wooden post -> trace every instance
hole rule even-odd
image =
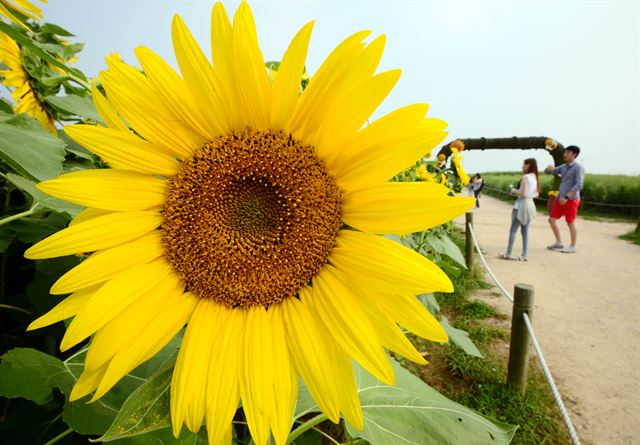
[[[528,357],[530,338],[522,314],[526,313],[531,320],[534,297],[534,288],[527,284],[518,283],[515,286],[511,331],[510,346],[508,368],[507,383],[513,387],[522,395],[525,393],[527,381]]]
[[[469,227],[473,225],[473,213],[468,211],[465,215],[465,257],[467,269],[471,271],[473,264],[473,251],[474,247],[472,237],[470,232]]]

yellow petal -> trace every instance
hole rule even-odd
[[[403,234],[421,231],[431,228],[452,220],[472,208],[475,203],[475,199],[468,197],[447,197],[448,188],[434,183],[425,183],[388,182],[373,186],[368,186],[346,191],[343,196],[343,219],[346,224],[366,232]]]
[[[114,211],[131,211],[144,210],[162,206],[165,200],[166,181],[153,176],[130,171],[106,169],[90,169],[64,174],[57,178],[39,183],[37,187],[42,191],[63,200],[85,206]]]
[[[322,107],[323,102],[327,100],[327,95],[331,93],[335,82],[344,77],[345,71],[349,69],[352,62],[362,53],[363,45],[362,41],[369,35],[371,31],[360,31],[347,38],[337,46],[322,64],[312,78],[297,102],[294,114],[286,125],[284,130],[292,134],[296,139],[304,141],[317,130],[318,124],[325,116],[325,111]]]
[[[269,126],[269,118],[271,106],[271,88],[263,57],[259,47],[253,15],[247,3],[243,1],[238,8],[234,17],[233,30],[233,70],[238,90],[241,105],[250,127],[259,130],[266,130]]]
[[[370,126],[360,132],[353,142],[346,144],[347,149],[341,151],[339,161],[332,163],[332,170],[336,177],[338,184],[345,188],[350,188],[354,184],[359,185],[377,183],[389,180],[397,173],[414,164],[416,160],[433,149],[445,138],[447,133],[443,131],[446,127],[446,123],[436,119],[424,119],[418,125],[404,125],[397,120],[405,113],[397,113],[392,120],[391,115],[384,125]]]
[[[305,63],[307,55],[309,43],[314,22],[310,22],[301,29],[295,36],[284,55],[278,70],[278,75],[273,83],[273,99],[271,113],[271,127],[275,129],[285,128],[284,126],[293,114],[294,110],[301,91],[301,78],[305,68]]]
[[[64,274],[55,282],[50,291],[53,294],[65,294],[97,284],[101,284],[118,274],[132,267],[150,262],[164,254],[160,231],[154,231],[144,236],[130,242],[108,249],[97,252]]]
[[[78,400],[95,390],[107,370],[107,366],[106,365],[98,369],[90,371],[86,370],[83,371],[73,388],[69,397],[70,402]]]
[[[153,230],[161,224],[162,220],[160,214],[156,211],[140,211],[138,212],[122,212],[109,214],[91,219],[74,225],[60,231],[37,243],[25,252],[25,257],[31,259],[40,259],[58,257],[73,254],[91,252],[116,246],[138,238]]]
[[[98,113],[107,126],[113,129],[125,132],[129,132],[128,127],[123,122],[111,105],[108,100],[98,89],[96,85],[93,85],[91,89],[92,99]]]
[[[165,260],[161,259],[129,270],[117,276],[103,286],[93,295],[71,323],[62,340],[60,347],[62,351],[69,349],[82,341],[112,320],[132,303],[155,287],[161,279],[169,273],[170,269]]]
[[[214,340],[217,335],[223,320],[222,316],[226,313],[221,305],[209,299],[200,299],[189,321],[181,346],[171,384],[171,411],[174,434],[178,437],[183,421],[191,431],[198,432],[204,418],[206,403],[207,380],[209,373],[210,357]]]
[[[318,324],[318,318],[313,307],[310,287],[300,290],[300,300],[293,298],[286,299],[281,303],[288,346],[294,360],[295,366],[301,375],[314,400],[331,421],[338,423],[340,416],[341,397],[332,374],[334,368],[326,363],[333,363],[334,358],[329,352],[327,344],[331,339],[325,335]]]
[[[352,357],[379,380],[392,385],[394,381],[394,373],[388,358],[383,349],[382,344],[374,329],[352,291],[342,283],[343,279],[332,266],[327,265],[314,277],[312,291],[314,304],[324,324],[335,340],[347,354]]]
[[[268,310],[270,330],[272,339],[271,354],[271,361],[274,379],[273,384],[274,410],[271,422],[271,428],[276,445],[285,445],[290,430],[298,392],[298,378],[293,366],[291,357],[287,346],[283,315],[281,305],[273,305]]]
[[[241,341],[241,350],[239,364],[239,387],[242,400],[243,408],[251,435],[256,445],[266,445],[269,438],[269,428],[274,409],[274,401],[273,386],[274,378],[273,373],[274,369],[271,363],[272,333],[269,328],[268,315],[262,306],[254,306],[247,310],[247,315],[244,335]]]
[[[202,145],[206,141],[203,137],[197,134],[181,123],[172,109],[168,108],[166,101],[153,87],[148,78],[135,68],[131,67],[116,59],[108,59],[109,70],[101,73],[100,78],[111,102],[118,112],[132,128],[146,140],[157,147],[161,147],[165,152],[183,157],[187,157],[191,155],[194,149]]]
[[[102,209],[85,208],[76,215],[69,223],[69,227],[76,225],[81,222],[85,222],[96,217],[104,216],[113,212]]]
[[[401,331],[394,320],[384,308],[369,299],[363,298],[361,306],[364,310],[382,342],[383,346],[419,364],[426,364],[425,360]],[[362,293],[363,297],[367,294]],[[402,302],[398,301],[399,305]]]
[[[341,271],[346,274],[357,288],[370,289],[376,289],[381,292],[396,293],[405,293],[415,295],[428,292],[453,292],[453,286],[446,274],[425,257],[387,238],[366,233],[344,230],[338,234],[336,246],[330,253],[329,261]]]
[[[160,308],[154,319],[148,324],[137,337],[122,348],[109,363],[108,367],[92,399],[94,401],[101,397],[128,373],[157,354],[182,329],[192,313],[199,299],[190,294],[184,294],[176,288],[172,293],[172,300],[165,301],[166,307]]]
[[[177,61],[188,88],[204,116],[215,129],[217,134],[227,134],[231,129],[225,115],[223,106],[216,92],[216,75],[212,67],[183,21],[177,14],[172,22],[172,39]]]
[[[149,49],[142,47],[137,47],[135,52],[146,75],[158,91],[162,92],[164,98],[183,124],[191,127],[193,131],[210,140],[220,135],[215,125],[204,117],[193,98],[190,94],[186,83],[162,58]]]
[[[170,273],[158,282],[158,284],[135,301],[103,327],[97,331],[93,338],[85,360],[85,368],[90,370],[99,368],[112,359],[118,352],[123,350],[131,343],[135,343],[144,332],[149,330],[148,325],[159,317],[168,305],[175,305],[175,301],[182,299],[184,287],[176,273]]]
[[[226,115],[231,129],[236,130],[244,128],[248,123],[242,112],[238,95],[237,82],[234,76],[233,69],[233,29],[225,8],[221,2],[217,2],[214,6],[211,17],[211,39],[212,61],[214,68],[220,83],[217,87],[217,92],[223,104],[224,112]]]
[[[178,169],[178,161],[172,156],[156,148],[151,144],[129,133],[90,125],[71,125],[64,128],[65,133],[74,140],[102,158],[113,167],[131,170],[143,173],[158,174],[171,177]]]
[[[221,313],[228,312],[223,316],[226,320],[215,340],[210,358],[209,373],[207,383],[207,407],[206,420],[209,444],[230,443],[223,437],[230,432],[230,426],[238,406],[240,398],[238,376],[239,372],[238,367],[239,353],[241,352],[239,339],[243,338],[243,331],[246,320],[246,310],[230,310],[223,308]]]
[[[327,116],[325,121],[319,131],[314,145],[316,149],[318,156],[325,160],[330,170],[333,162],[339,155],[339,149],[352,138],[393,89],[400,77],[400,70],[392,70],[377,75],[363,82],[349,93],[346,97],[336,104],[335,110]]]
[[[98,290],[99,286],[94,286],[74,293],[63,300],[48,312],[34,321],[28,326],[27,330],[35,330],[67,319],[77,314],[86,304],[91,296]]]
[[[367,295],[372,304],[378,306],[392,318],[409,331],[429,340],[439,342],[448,342],[448,337],[446,331],[432,314],[413,296],[396,296],[372,292]]]

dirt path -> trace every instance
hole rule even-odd
[[[490,197],[482,197],[481,208],[474,211],[474,228],[489,265],[506,288],[512,292],[515,283],[522,282],[534,285],[536,294],[533,322],[547,360],[583,443],[592,445],[627,444],[640,444],[640,247],[616,237],[633,229],[634,224],[578,219],[578,254],[568,254],[549,251],[544,247],[553,241],[546,215],[539,212],[529,231],[529,262],[506,261],[496,258],[497,254],[506,250],[511,209],[508,204]],[[506,314],[511,314],[510,303],[503,297],[485,297]],[[563,241],[569,241],[565,222],[560,223]],[[521,254],[521,237],[519,233],[513,254]],[[464,216],[456,221],[464,222]]]

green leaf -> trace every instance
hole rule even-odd
[[[346,422],[347,431],[351,436],[363,438],[373,444],[398,445],[413,445],[434,444],[445,445],[472,444],[476,445],[491,444],[509,444],[517,427],[495,421],[448,399],[403,368],[395,360],[391,360],[396,373],[396,387],[390,387],[380,382],[358,366],[355,366],[356,379],[363,412],[365,427],[362,432],[356,430]]]
[[[469,337],[469,333],[463,330],[455,328],[449,324],[447,317],[441,317],[440,322],[443,327],[449,336],[449,342],[454,344],[463,349],[465,353],[476,357],[483,358],[483,355],[473,342]]]
[[[181,433],[179,438],[176,439],[173,435],[171,428],[166,428],[155,431],[142,435],[117,440],[111,443],[114,445],[209,445],[204,427],[199,433],[193,433],[184,428]]]
[[[36,120],[29,116],[23,114],[7,118],[5,114],[0,121],[0,158],[17,172],[34,180],[42,180],[54,178],[62,172],[62,164],[65,154],[65,145],[62,140],[52,135],[41,126]]]
[[[429,311],[433,316],[437,315],[440,311],[440,307],[438,301],[433,293],[429,293],[427,294],[423,294],[417,297]]]
[[[72,217],[76,216],[81,211],[83,207],[60,200],[44,193],[37,189],[36,183],[20,176],[10,173],[9,172],[6,176],[8,180],[20,189],[32,197],[33,201],[33,205],[37,205],[38,207],[52,210],[61,213],[65,213]]]
[[[60,68],[67,72],[72,74],[85,82],[86,78],[80,70],[66,66],[66,65],[55,58],[50,52],[56,53],[58,51],[55,49],[62,46],[60,45],[40,43],[30,38],[15,28],[4,22],[0,22],[0,30],[10,36],[14,40],[24,47],[27,47],[37,55],[51,64]]]
[[[108,442],[124,438],[131,437],[170,427],[170,416],[169,389],[173,372],[173,366],[177,355],[175,352],[157,372],[135,390],[126,400],[112,424],[99,440]]]
[[[27,244],[31,244],[36,242],[51,234],[63,229],[67,226],[69,219],[61,214],[57,213],[51,213],[43,217],[26,217],[10,222],[8,225],[11,232],[20,242]]]
[[[446,233],[438,234],[431,234],[427,237],[427,241],[437,252],[447,256],[464,268],[466,268],[466,261],[460,249],[449,237]]]
[[[65,148],[67,152],[81,159],[88,160],[93,164],[93,155],[85,148],[76,142],[64,133],[64,131],[58,130],[58,136],[65,142],[66,146]],[[68,165],[68,161],[65,163],[65,167]]]
[[[98,122],[102,122],[101,118],[97,112],[90,96],[66,95],[68,96],[46,96],[45,101],[57,109],[71,115],[75,115],[94,120]]]
[[[16,348],[3,355],[0,364],[0,395],[10,398],[22,397],[41,405],[52,400],[52,392],[56,387],[64,393],[69,393],[75,380],[63,362],[56,358],[31,348]]]
[[[13,105],[7,99],[3,98],[0,97],[0,111],[9,115],[13,115],[14,114],[13,109]]]
[[[44,23],[42,26],[42,30],[47,33],[63,37],[73,37],[74,35],[70,33],[70,32],[59,26],[54,24],[48,23]]]

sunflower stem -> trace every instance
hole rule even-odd
[[[52,445],[56,443],[74,431],[70,428],[65,431],[61,433],[57,436],[51,440],[46,443],[45,445]]]
[[[37,205],[34,205],[29,209],[23,212],[0,219],[0,226],[23,217],[31,215],[36,212]]]
[[[324,414],[320,414],[316,416],[305,422],[291,432],[288,437],[286,444],[289,445],[296,439],[309,430],[313,428],[317,425],[328,419],[328,417]]]
[[[32,313],[24,309],[10,305],[0,304],[0,309],[4,309],[13,310],[25,313],[25,314],[32,315]]]

